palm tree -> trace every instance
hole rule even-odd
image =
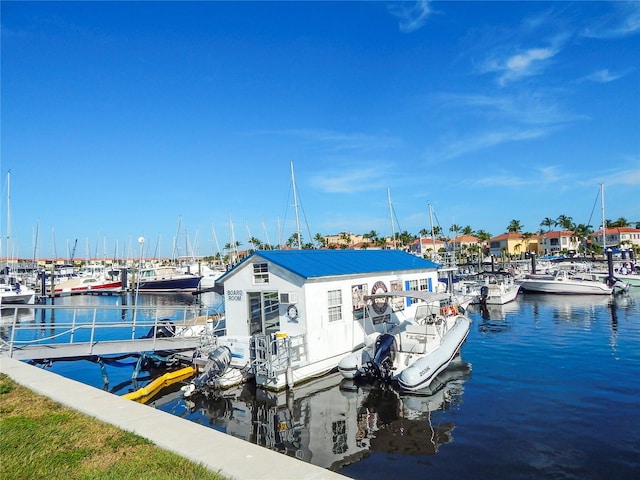
[[[296,233],[291,234],[286,243],[287,247],[293,247],[298,245],[298,235],[299,235],[296,231]],[[302,245],[302,238],[300,235],[300,245]]]
[[[400,233],[398,237],[400,241],[402,246],[404,246],[408,245],[415,240],[416,237],[405,230]]]
[[[347,248],[349,245],[351,241],[351,236],[349,233],[345,232],[341,232],[339,235],[340,244],[341,248]]]
[[[592,231],[592,226],[583,224],[573,225],[573,233],[572,238],[576,241],[583,247],[583,251],[586,256],[586,240]]]
[[[252,236],[252,237],[249,238],[249,242],[253,247],[254,250],[258,250],[263,249],[263,245],[261,241],[257,238]]]
[[[621,217],[616,220],[612,222],[611,221],[607,221],[606,225],[609,227],[615,227],[613,228],[620,227],[630,227],[630,223],[626,218],[622,217]]]
[[[326,240],[325,238],[322,234],[318,233],[314,236],[314,239],[320,247],[325,247],[326,245]]]
[[[515,219],[510,222],[510,223],[507,227],[507,231],[511,233],[521,232],[521,231],[523,227],[520,221]]]
[[[534,235],[534,233],[530,232],[523,232],[522,235],[525,246],[525,252],[529,252],[529,244],[531,240],[531,239]]]
[[[547,228],[547,232],[550,232],[553,226],[555,226],[556,222],[552,219],[550,217],[546,217],[541,221],[540,225],[541,227],[545,227]]]
[[[475,235],[481,242],[485,242],[489,240],[490,239],[492,235],[488,232],[484,231],[486,230],[478,229],[480,230],[475,231]]]
[[[461,233],[464,235],[469,235],[469,236],[473,234],[473,229],[468,225],[461,229]]]
[[[368,233],[363,234],[363,237],[368,239],[374,242],[378,239],[378,233],[374,230],[372,230]]]
[[[572,223],[572,217],[562,214],[556,219],[555,224],[556,225],[560,226],[566,230],[571,230],[573,224]]]

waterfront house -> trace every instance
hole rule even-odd
[[[436,238],[426,237],[420,237],[412,242],[408,247],[410,252],[416,255],[425,256],[429,256],[432,254],[440,252],[445,252],[447,249],[447,242],[441,240]]]
[[[604,240],[607,248],[626,249],[640,249],[640,229],[629,227],[615,227],[606,229]],[[601,247],[603,246],[603,231],[601,229],[590,234],[589,239],[592,243]]]
[[[372,333],[363,323],[365,295],[396,290],[418,290],[435,291],[437,284],[437,264],[406,252],[391,250],[326,249],[322,250],[278,250],[256,251],[217,280],[224,287],[226,336],[219,339],[219,343],[229,346],[234,357],[234,365],[238,367],[240,358],[248,365],[251,358],[257,385],[278,391],[293,383],[299,383],[336,368],[339,360],[364,343],[367,334]],[[388,305],[378,306],[379,316],[372,321],[381,328],[389,315],[387,307],[397,311],[406,307],[403,303]]]
[[[542,255],[558,255],[562,253],[569,253],[573,254],[578,252],[580,247],[580,240],[574,236],[574,231],[551,231],[540,236],[540,240],[539,253]]]
[[[508,232],[489,239],[489,254],[496,257],[499,257],[503,255],[512,256],[517,256],[529,252],[537,253],[539,238],[537,235],[526,235],[519,232]]]

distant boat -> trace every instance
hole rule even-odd
[[[539,275],[535,274],[527,275],[519,281],[523,291],[531,292],[560,294],[608,295],[613,294],[614,288],[599,280],[595,274],[583,275],[572,275],[563,270],[559,270],[550,275]]]
[[[181,273],[176,266],[159,266],[157,267],[150,267],[141,269],[137,274],[133,287],[137,292],[152,293],[181,292],[193,292],[197,290],[201,280],[201,276],[188,273]]]
[[[123,287],[120,272],[111,271],[107,272],[106,267],[100,264],[90,264],[81,268],[77,276],[70,278],[55,285],[54,290],[54,294],[59,295],[70,295],[92,293],[117,293],[121,292]]]
[[[10,304],[10,305],[21,304],[35,304],[35,291],[27,286],[22,285],[18,277],[9,273],[0,274],[0,305],[4,306]]]
[[[193,263],[188,265],[186,269],[182,269],[182,273],[195,273],[201,277],[199,285],[199,289],[202,290],[212,289],[215,285],[216,280],[223,275],[227,271],[220,268],[212,268],[206,264],[202,263]]]
[[[505,277],[499,281],[495,276],[491,275],[486,278],[484,283],[478,284],[479,288],[479,295],[478,295],[475,303],[478,303],[486,305],[503,305],[515,300],[520,290],[520,285],[514,283],[511,277]]]

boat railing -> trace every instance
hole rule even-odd
[[[141,346],[154,350],[158,347],[160,339],[201,337],[225,334],[224,316],[214,308],[187,306],[101,306],[17,305],[2,310],[0,321],[0,356],[14,356],[18,350],[30,349],[36,359],[45,348],[53,350],[57,347],[75,345],[86,345],[89,349],[79,350],[83,352],[92,351],[92,346],[98,343],[107,343],[118,344],[118,348],[123,351]],[[20,358],[28,358],[24,352]]]
[[[274,379],[279,375],[286,372],[287,368],[295,364],[304,364],[308,361],[305,346],[304,335],[296,336],[290,336],[283,334],[257,334],[252,337],[252,347],[254,351],[253,367],[256,374],[267,378]]]

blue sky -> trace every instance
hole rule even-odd
[[[231,231],[245,249],[250,235],[273,245],[296,231],[290,166],[293,161],[303,239],[341,232],[391,234],[388,193],[395,213],[394,230],[415,233],[430,228],[429,203],[445,233],[453,223],[499,234],[516,218],[526,231],[536,232],[545,217],[571,216],[575,222],[600,226],[599,184],[605,184],[605,217],[640,222],[640,1],[629,2],[181,2],[47,3],[2,1],[1,106],[2,236],[11,236],[10,253],[22,257],[66,257],[77,238],[76,257],[137,256],[139,236],[145,237],[145,256],[194,253],[208,256],[231,241]],[[7,173],[10,169],[10,201],[7,209]]]

